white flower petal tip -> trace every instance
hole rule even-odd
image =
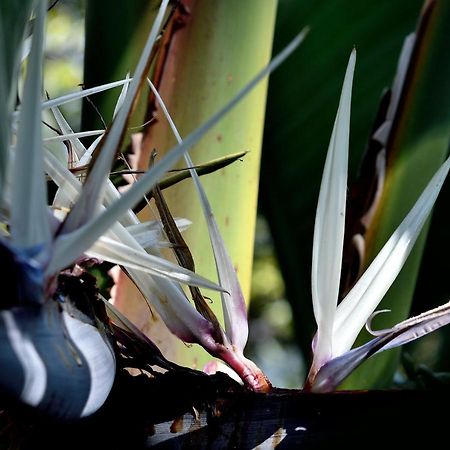
[[[374,330],[372,327],[372,322],[374,318],[380,314],[384,313],[388,313],[392,311],[389,309],[384,309],[380,310],[374,311],[368,319],[365,325],[366,330],[373,336],[379,336],[385,333],[386,330]]]
[[[343,84],[340,101],[329,145],[321,184],[315,222],[311,274],[313,307],[318,329],[315,347],[315,359],[314,366],[321,366],[332,354],[332,333],[335,313],[338,297],[344,236],[347,189],[348,153],[349,142],[351,97],[353,77],[356,61],[356,53],[354,49],[350,56]]]
[[[129,84],[132,80],[132,78],[125,78],[127,79],[120,80],[102,85],[72,93],[59,97],[45,101],[41,105],[42,110],[50,109],[89,96],[127,84]]]

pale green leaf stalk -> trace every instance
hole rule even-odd
[[[372,260],[409,210],[432,175],[442,163],[447,155],[450,136],[450,67],[448,56],[450,52],[450,41],[448,37],[448,24],[450,20],[450,3],[439,2],[426,2],[433,7],[428,9],[424,24],[423,36],[412,60],[412,66],[407,77],[406,88],[399,105],[398,115],[393,123],[387,149],[390,156],[387,162],[386,180],[379,207],[372,225],[369,229],[366,238],[368,249],[366,265]],[[408,316],[428,227],[425,225],[424,230],[419,238],[413,251],[399,276],[378,308],[392,310],[390,314],[381,315],[376,319],[374,328],[388,328]],[[348,389],[383,387],[389,385],[398,366],[399,351],[395,350],[373,358],[356,371],[341,387]],[[358,346],[367,340],[367,333],[356,342]]]
[[[276,5],[276,1],[216,2],[198,0],[183,2],[190,12],[184,18],[184,24],[172,37],[167,61],[158,89],[183,136],[203,122],[216,110],[235,94],[270,58]],[[190,152],[194,165],[242,150],[248,151],[242,162],[237,162],[211,177],[204,177],[204,186],[239,278],[245,298],[249,298],[261,146],[267,82],[263,82]],[[193,183],[188,181],[165,190],[164,194],[174,216],[188,218],[194,224],[183,234],[195,258],[197,272],[210,279],[217,278],[207,227]],[[146,153],[141,160],[141,167],[145,168],[153,148],[161,156],[177,142],[161,111],[157,110],[158,119],[144,139]],[[170,357],[183,364],[200,368],[211,358],[200,348],[188,348],[179,342],[173,341],[174,351]],[[213,301],[212,307],[219,320],[223,317],[219,297],[209,293]],[[159,332],[156,341],[164,339]]]

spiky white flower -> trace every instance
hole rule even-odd
[[[363,361],[373,354],[397,346],[428,333],[450,321],[448,304],[415,318],[398,324],[364,346],[351,350],[358,335],[398,275],[411,251],[434,204],[450,168],[450,158],[446,160],[433,177],[414,206],[361,277],[341,302],[337,306],[344,236],[344,227],[347,184],[347,170],[350,118],[351,91],[356,55],[354,50],[350,57],[345,77],[338,111],[329,146],[318,202],[314,235],[312,269],[312,294],[314,310],[318,328],[313,344],[313,360],[307,380],[307,388],[319,391],[331,391]]]

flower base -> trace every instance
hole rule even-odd
[[[15,408],[4,420],[10,419],[8,431],[2,433],[2,441],[21,449],[42,448],[120,448],[189,449],[238,449],[271,448],[284,449],[299,448],[306,449],[329,448],[333,445],[342,445],[346,448],[383,446],[390,449],[393,444],[413,445],[415,449],[420,442],[430,446],[441,444],[446,436],[447,413],[443,409],[450,399],[450,390],[419,391],[388,390],[382,391],[346,391],[329,394],[314,394],[293,390],[275,389],[271,394],[257,394],[245,392],[226,376],[190,377],[185,374],[170,373],[151,381],[143,375],[133,377],[123,374],[119,377],[110,397],[104,407],[91,417],[74,423],[55,423],[35,416],[33,412]]]

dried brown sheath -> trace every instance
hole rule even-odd
[[[195,264],[191,253],[176,224],[174,219],[162,194],[160,187],[157,184],[152,191],[153,197],[160,216],[163,227],[169,241],[173,246],[174,253],[180,266],[195,272]],[[217,342],[223,343],[223,338],[220,325],[215,315],[209,306],[201,293],[199,288],[195,286],[189,286],[193,301],[200,314],[212,323],[215,331],[215,338]],[[152,163],[156,155],[155,151],[152,156]]]

